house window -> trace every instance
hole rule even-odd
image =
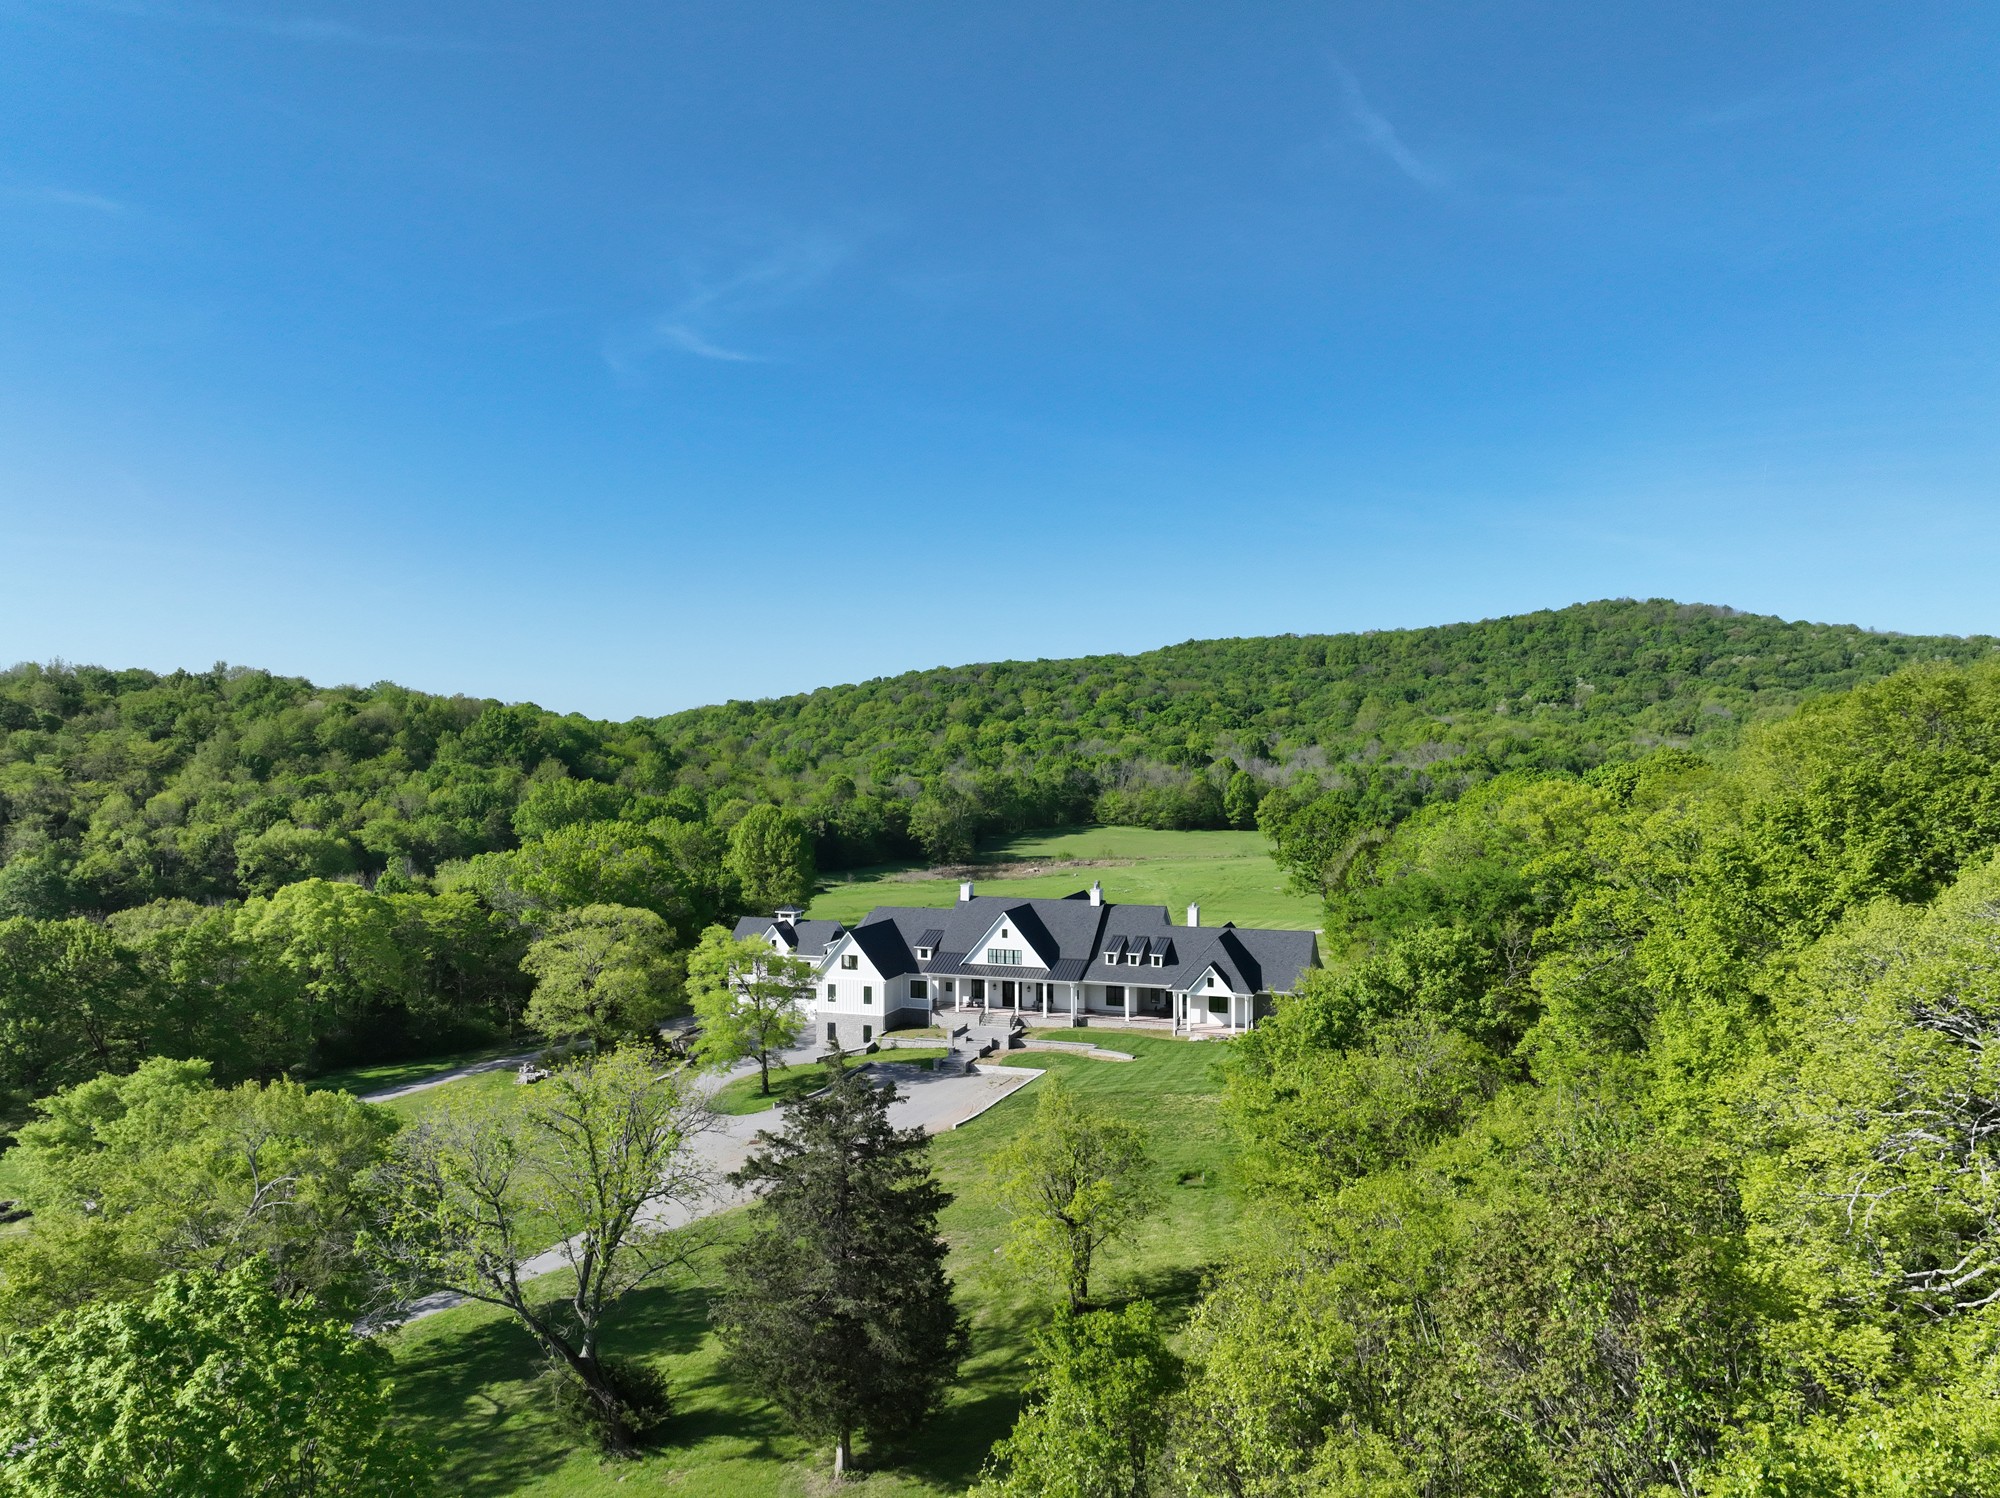
[[[862,1027],[862,1039],[865,1044],[872,1042],[872,1025],[864,1024]]]
[[[830,1046],[838,1046],[837,1022],[827,1022],[826,1027],[826,1043]]]
[[[858,970],[858,956],[849,954],[841,956],[841,966],[843,970]]]
[[[1011,933],[1004,925],[999,933],[1003,939],[1011,939]]]
[[[1127,953],[1126,960],[1128,965],[1138,965],[1140,961],[1140,953],[1135,950]]]
[[[826,987],[826,997],[829,1002],[835,1001],[837,996],[837,984],[829,983]]]
[[[989,948],[986,955],[988,963],[992,965],[1021,965],[1022,961],[1021,949]]]
[[[927,983],[923,980],[911,980],[909,987],[910,998],[920,1000],[928,998]]]
[[[865,1005],[872,1005],[872,986],[864,985],[862,991],[862,1003]]]
[[[931,959],[932,953],[932,949],[925,947],[918,947],[916,950],[917,959],[926,961]]]
[[[1209,1012],[1213,1014],[1225,1014],[1228,1009],[1228,998],[1221,996],[1211,996],[1208,1001]]]
[[[1151,957],[1151,965],[1156,968],[1161,968],[1164,964],[1164,956],[1160,953],[1154,953]]]

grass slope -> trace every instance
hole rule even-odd
[[[611,1350],[654,1358],[673,1380],[677,1409],[666,1444],[637,1463],[608,1464],[559,1440],[532,1385],[540,1360],[529,1339],[506,1318],[480,1307],[461,1307],[394,1333],[399,1402],[424,1448],[436,1452],[442,1488],[455,1494],[582,1498],[633,1492],[681,1493],[708,1498],[775,1498],[804,1492],[825,1458],[788,1435],[771,1410],[732,1384],[705,1319],[714,1285],[712,1259],[689,1283],[634,1295],[610,1338]],[[991,1153],[1030,1123],[1038,1082],[957,1131],[938,1136],[932,1145],[939,1176],[957,1196],[942,1220],[959,1299],[973,1323],[973,1352],[943,1412],[906,1451],[862,1454],[873,1469],[859,1487],[884,1498],[926,1498],[960,1492],[974,1479],[989,1447],[1017,1415],[1028,1333],[1047,1318],[1047,1301],[997,1255],[1008,1221],[986,1175]],[[1103,1255],[1097,1288],[1103,1301],[1148,1295],[1179,1315],[1191,1304],[1205,1274],[1229,1249],[1238,1206],[1228,1183],[1230,1153],[1211,1070],[1221,1047],[1140,1035],[1120,1036],[1137,1061],[1114,1065],[1050,1053],[1017,1053],[1009,1062],[1060,1072],[1079,1091],[1142,1128],[1152,1145],[1167,1201],[1162,1213]],[[724,1236],[742,1222],[732,1213],[710,1226]]]
[[[1060,897],[1101,881],[1108,900],[1166,905],[1178,924],[1188,903],[1200,903],[1205,923],[1296,929],[1317,929],[1323,918],[1317,902],[1290,893],[1262,834],[1244,831],[1160,831],[1129,827],[1105,827],[1058,833],[1026,834],[983,851],[974,869],[981,893]],[[828,886],[810,905],[811,917],[855,921],[880,904],[945,908],[957,899],[958,879],[907,879],[919,866],[905,864],[860,870]],[[1060,869],[1042,875],[978,879],[979,865],[1013,865],[1072,860],[1100,861],[1110,866]]]

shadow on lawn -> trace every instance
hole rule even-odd
[[[505,1494],[563,1464],[570,1452],[555,1436],[533,1380],[543,1366],[542,1354],[528,1333],[512,1320],[491,1320],[456,1336],[435,1338],[404,1351],[398,1358],[398,1392],[420,1425],[420,1443],[438,1454],[441,1485],[448,1491],[467,1494]]]

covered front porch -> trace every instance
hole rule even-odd
[[[983,978],[943,979],[937,1007],[956,1013],[1016,1016],[1029,1026],[1077,1026],[1093,1018],[1114,1020],[1133,1027],[1192,1034],[1236,1034],[1250,1028],[1255,1019],[1255,996],[1230,993],[1209,995],[1136,985]]]

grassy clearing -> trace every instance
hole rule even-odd
[[[716,1113],[735,1116],[761,1112],[815,1091],[826,1085],[826,1063],[816,1061],[772,1068],[770,1094],[763,1094],[757,1072],[734,1079],[720,1087],[709,1102]],[[927,1063],[948,1054],[946,1048],[912,1048],[884,1051],[868,1060],[890,1060],[909,1063]]]
[[[466,1306],[418,1323],[390,1337],[399,1364],[398,1399],[426,1449],[436,1452],[442,1489],[470,1495],[522,1494],[542,1498],[597,1498],[617,1492],[662,1492],[713,1498],[793,1498],[807,1491],[826,1457],[791,1438],[773,1412],[732,1385],[706,1322],[714,1282],[711,1258],[686,1283],[633,1296],[610,1338],[611,1350],[649,1356],[669,1372],[678,1408],[665,1445],[636,1463],[608,1464],[559,1440],[532,1385],[540,1360],[527,1336],[491,1310]],[[963,1491],[1018,1411],[1027,1337],[1047,1317],[1047,1299],[997,1254],[1008,1223],[987,1176],[991,1154],[1032,1120],[1038,1082],[933,1143],[937,1170],[956,1198],[942,1218],[959,1299],[973,1323],[973,1352],[945,1409],[908,1450],[860,1454],[874,1470],[855,1487],[878,1498],[935,1498]],[[1161,1214],[1102,1256],[1096,1288],[1101,1300],[1114,1303],[1143,1294],[1180,1315],[1230,1246],[1237,1210],[1212,1068],[1223,1047],[1134,1034],[1119,1039],[1139,1059],[1116,1065],[1053,1053],[1017,1053],[1004,1063],[1044,1068],[1145,1130],[1167,1200]],[[739,1212],[715,1220],[707,1230],[726,1236],[742,1224]]]
[[[471,1050],[411,1060],[382,1063],[330,1072],[308,1080],[306,1085],[315,1090],[342,1090],[361,1095],[411,1084],[445,1072],[489,1060],[528,1053],[536,1048],[532,1041],[516,1040]]]
[[[408,1094],[374,1105],[395,1112],[407,1123],[416,1121],[445,1106],[461,1107],[477,1102],[492,1102],[509,1107],[528,1091],[517,1079],[517,1072],[510,1067],[479,1073],[443,1085]]]
[[[1200,903],[1207,924],[1231,921],[1243,926],[1313,929],[1324,919],[1316,902],[1290,893],[1262,835],[1251,832],[1168,832],[1111,826],[1066,833],[1029,834],[981,851],[978,863],[995,865],[1076,860],[1105,860],[1112,866],[1055,870],[1045,874],[978,880],[981,893],[1059,897],[1099,881],[1112,901],[1166,905],[1178,922],[1189,903]],[[917,866],[898,865],[854,871],[825,889],[811,904],[812,917],[852,921],[883,904],[938,908],[956,901],[957,879],[901,879]]]

